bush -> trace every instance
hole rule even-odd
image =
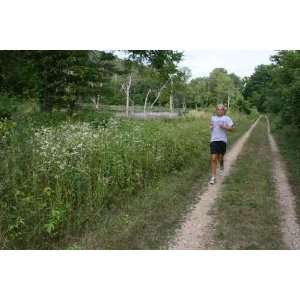
[[[17,110],[17,103],[18,99],[15,98],[5,94],[0,94],[0,119],[11,119],[13,115]]]

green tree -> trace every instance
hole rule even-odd
[[[243,91],[243,94],[246,99],[248,99],[251,104],[257,107],[258,111],[262,112],[266,112],[266,105],[268,97],[271,93],[273,82],[274,65],[260,65],[255,68],[255,72],[248,79],[246,83],[245,88]]]
[[[209,104],[208,80],[208,78],[206,77],[200,77],[198,78],[192,79],[189,83],[187,89],[187,106],[190,107],[196,108],[197,107],[207,107]]]
[[[227,103],[228,97],[234,89],[234,83],[232,79],[228,74],[226,70],[222,68],[216,68],[210,73],[209,78],[209,94],[210,104],[214,105],[218,103]]]
[[[271,57],[272,64],[268,65],[261,65],[256,68],[254,74],[247,79],[243,93],[245,98],[255,105],[260,112],[271,112],[279,115],[283,123],[293,124],[300,130],[300,50],[285,50],[283,51],[278,51],[275,55]]]

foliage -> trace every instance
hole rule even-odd
[[[17,99],[6,94],[0,94],[0,120],[3,119],[10,119],[15,112],[17,111],[18,99]]]
[[[72,113],[79,102],[84,102],[84,98],[98,97],[111,92],[109,82],[114,73],[118,73],[117,69],[114,69],[114,61],[116,57],[110,52],[96,51],[64,51],[60,50],[54,51],[31,51],[0,51],[0,61],[1,65],[0,88],[8,94],[15,96],[26,101],[34,99],[39,102],[41,111],[50,112],[55,108],[68,108]]]
[[[232,79],[228,75],[226,70],[221,68],[216,68],[210,73],[208,86],[209,85],[210,100],[212,104],[216,105],[218,103],[225,103],[227,102],[227,98],[229,95],[229,91],[233,90],[234,87]]]
[[[183,59],[183,52],[168,50],[126,50],[127,57],[118,58],[113,51],[30,51],[0,51],[0,65],[1,69],[0,86],[4,94],[14,97],[23,103],[39,104],[40,111],[51,112],[60,109],[66,109],[71,114],[81,109],[83,103],[93,103],[95,109],[99,110],[101,105],[105,104],[124,105],[126,98],[120,87],[128,81],[130,75],[132,79],[130,90],[130,105],[143,105],[147,97],[148,106],[155,101],[155,105],[172,107],[172,102],[176,107],[203,108],[221,102],[236,108],[244,112],[249,112],[249,104],[241,94],[243,82],[237,75],[228,73],[225,69],[219,68],[214,69],[207,78],[203,77],[197,78],[190,81],[191,71],[187,68],[179,68],[178,63]]]
[[[166,74],[174,74],[176,71],[176,64],[181,61],[183,54],[182,52],[169,50],[131,50],[127,52],[131,53],[129,54],[131,59],[139,61],[139,62],[148,64],[155,69],[159,70],[161,71],[161,75],[165,77],[166,80]]]
[[[288,51],[278,51],[277,54],[271,57],[273,63],[270,65],[261,65],[257,67],[254,74],[247,80],[244,95],[251,103],[257,107],[259,111],[274,113],[279,115],[282,123],[293,124],[300,132],[300,50],[290,50]]]
[[[243,85],[243,81],[236,75],[234,73],[228,74],[227,70],[220,68],[216,68],[210,73],[209,77],[201,77],[193,79],[187,84],[186,95],[187,93],[187,106],[195,108],[199,107],[204,108],[210,106],[214,106],[218,103],[223,103],[232,108],[238,109],[240,112],[250,113],[250,109],[248,101],[246,101],[242,94]]]

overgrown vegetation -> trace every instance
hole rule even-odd
[[[123,194],[118,195],[118,204],[103,210],[101,215],[98,219],[93,230],[90,229],[81,235],[77,236],[69,236],[58,247],[66,247],[72,249],[164,249],[168,247],[169,240],[173,238],[175,230],[181,223],[182,219],[195,201],[196,199],[195,195],[204,187],[206,187],[209,172],[208,147],[208,131],[205,131],[205,135],[200,137],[195,134],[194,138],[199,140],[201,151],[194,157],[190,157],[182,169],[172,170],[169,174],[164,174],[157,180],[151,180],[134,195],[130,196]],[[233,117],[237,125],[237,130],[229,136],[229,147],[248,129],[256,117],[256,115],[247,116],[235,113],[234,112]],[[195,120],[197,118],[199,126],[207,128],[207,117],[211,114],[196,112],[188,114]]]
[[[275,55],[271,57],[272,65],[261,65],[257,67],[254,74],[246,81],[246,85],[244,91],[244,97],[254,105],[255,105],[260,112],[272,113],[279,116],[280,126],[288,125],[293,125],[297,130],[297,134],[300,134],[300,54],[300,50],[292,50],[288,51],[280,51]]]
[[[113,206],[122,207],[125,203],[119,203],[123,197],[130,198],[151,182],[155,182],[164,175],[176,170],[181,170],[195,160],[199,161],[198,167],[207,170],[207,148],[208,144],[207,115],[201,118],[187,117],[171,120],[133,120],[112,118],[95,123],[95,118],[89,119],[87,116],[85,122],[70,119],[66,120],[64,115],[59,113],[56,118],[44,118],[40,115],[40,119],[34,115],[22,116],[14,120],[1,122],[1,147],[0,154],[1,185],[0,189],[1,205],[1,248],[47,248],[64,238],[87,230],[94,223],[98,223],[104,209],[109,209]],[[240,117],[236,124],[246,121],[247,117]]]

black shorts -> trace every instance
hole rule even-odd
[[[219,154],[224,155],[226,152],[226,143],[222,141],[212,141],[214,142],[210,142],[210,153],[213,154]]]

